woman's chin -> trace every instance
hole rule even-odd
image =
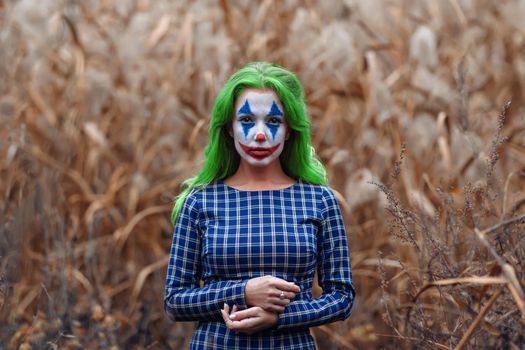
[[[245,159],[248,164],[255,167],[265,167],[269,165],[270,165],[273,160],[273,157],[268,157],[260,159],[259,159],[252,157],[248,158],[250,159]]]

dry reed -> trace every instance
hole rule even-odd
[[[172,229],[169,219],[170,206],[181,182],[199,168],[213,99],[228,75],[249,60],[268,60],[294,70],[304,83],[314,130],[313,143],[327,166],[332,187],[339,192],[350,237],[354,279],[358,295],[351,319],[312,330],[320,349],[388,348],[516,349],[525,347],[524,259],[525,165],[525,25],[525,4],[521,1],[409,0],[317,1],[158,1],[146,0],[102,1],[0,0],[0,347],[8,349],[143,349],[187,348],[194,325],[169,323],[162,310],[163,285]]]

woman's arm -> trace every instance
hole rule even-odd
[[[172,320],[181,321],[222,320],[220,311],[225,303],[232,305],[237,304],[241,309],[246,307],[244,292],[245,286],[248,280],[230,281],[223,281],[212,283],[200,289],[200,282],[202,271],[200,258],[201,254],[201,242],[198,227],[198,202],[195,197],[190,194],[187,198],[176,221],[166,280],[164,302],[165,311]]]
[[[318,269],[319,285],[323,289],[323,293],[318,299],[293,301],[286,306],[284,312],[279,315],[279,320],[276,328],[280,329],[300,327],[311,327],[345,319],[350,316],[355,294],[352,282],[351,267],[346,233],[340,209],[332,190],[326,189],[323,198],[323,205],[322,214],[323,220],[318,237]]]

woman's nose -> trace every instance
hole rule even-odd
[[[257,133],[255,137],[255,141],[260,142],[264,142],[266,139],[266,135],[265,137],[264,133]]]

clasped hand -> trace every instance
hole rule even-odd
[[[283,312],[286,305],[300,292],[300,288],[295,284],[273,276],[264,276],[250,279],[245,286],[245,296],[246,304],[250,307],[245,310],[238,311],[237,305],[234,305],[230,314],[230,308],[226,303],[221,311],[226,326],[230,329],[250,334],[273,326],[278,323],[279,314]]]

